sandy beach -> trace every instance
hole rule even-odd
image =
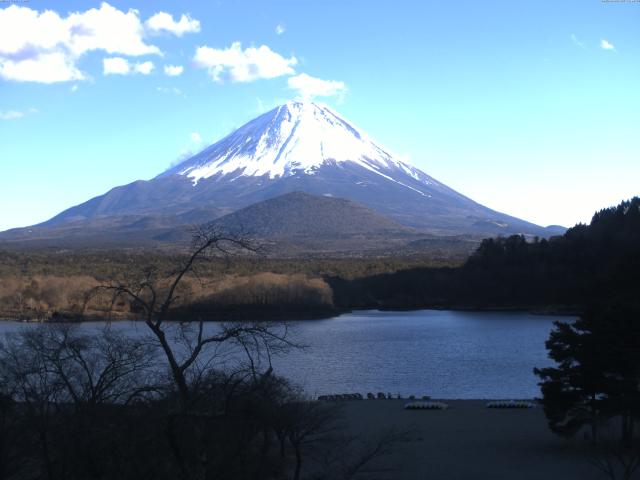
[[[364,478],[413,479],[456,479],[529,480],[540,479],[587,480],[604,478],[600,472],[589,463],[586,453],[587,441],[580,439],[569,441],[561,439],[549,431],[542,408],[524,409],[490,409],[486,407],[487,401],[475,400],[442,400],[450,406],[448,410],[404,410],[407,400],[363,400],[344,403],[344,414],[351,433],[360,435],[364,438],[374,438],[381,430],[395,428],[409,432],[407,440],[394,447],[394,452],[377,462],[375,466],[387,471],[374,473]]]

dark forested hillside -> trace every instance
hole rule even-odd
[[[580,310],[587,304],[601,302],[633,303],[640,301],[640,198],[636,197],[617,206],[597,212],[589,225],[580,224],[570,229],[563,236],[527,241],[523,235],[485,240],[461,268],[419,268],[345,281],[339,278],[328,279],[334,291],[334,299],[337,306],[396,308],[439,306],[473,308],[519,308]]]

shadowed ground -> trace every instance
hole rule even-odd
[[[346,403],[344,409],[345,419],[352,433],[368,437],[383,429],[393,427],[411,432],[407,441],[397,445],[393,454],[378,461],[375,465],[377,471],[366,478],[413,479],[457,479],[526,480],[540,479],[587,480],[604,478],[597,469],[590,464],[585,453],[588,443],[584,440],[566,441],[557,437],[548,430],[542,409],[487,409],[486,401],[470,400],[446,401],[450,409],[442,411],[420,410],[404,410],[405,400],[366,400]]]

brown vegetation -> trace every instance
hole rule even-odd
[[[176,302],[173,306],[174,313],[182,317],[195,311],[206,318],[216,318],[223,313],[228,316],[271,312],[275,315],[286,315],[285,309],[293,316],[305,315],[314,316],[334,313],[333,291],[322,277],[337,276],[347,279],[357,278],[382,273],[391,273],[411,267],[457,265],[462,259],[446,259],[419,257],[411,258],[347,259],[277,259],[237,257],[231,264],[223,258],[205,258],[199,263],[197,271],[189,274],[181,282]],[[86,294],[97,285],[143,275],[145,267],[168,272],[185,259],[186,255],[151,252],[111,251],[95,252],[71,251],[41,252],[0,252],[0,318],[39,320],[87,318],[131,318],[138,313],[135,306],[121,298],[112,305],[110,295],[100,295],[85,306]]]
[[[97,280],[93,277],[85,275],[77,275],[66,277],[51,275],[36,275],[32,276],[10,276],[0,279],[0,315],[11,318],[44,320],[63,312],[68,315],[79,315],[82,311],[85,293],[98,284]]]
[[[113,303],[110,295],[104,292],[95,296],[87,303],[87,293],[101,283],[97,278],[89,275],[74,275],[63,277],[54,275],[12,276],[0,278],[0,317],[13,319],[40,320],[73,319],[82,316],[89,318],[131,318],[137,316],[138,311],[134,302],[120,298]],[[177,294],[178,299],[173,308],[181,310],[181,314],[188,313],[190,305],[198,305],[200,314],[205,306],[210,310],[227,306],[274,305],[306,305],[329,308],[333,306],[331,289],[323,279],[310,277],[303,274],[281,274],[266,272],[249,275],[225,274],[218,278],[197,278],[193,275],[185,278],[179,287]]]

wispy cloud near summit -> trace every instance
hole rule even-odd
[[[305,73],[288,78],[288,87],[296,92],[303,98],[310,99],[316,97],[341,97],[346,93],[347,87],[343,81],[325,80],[311,76]]]
[[[605,39],[602,39],[600,45],[602,49],[607,50],[616,51],[616,49],[612,43]]]

